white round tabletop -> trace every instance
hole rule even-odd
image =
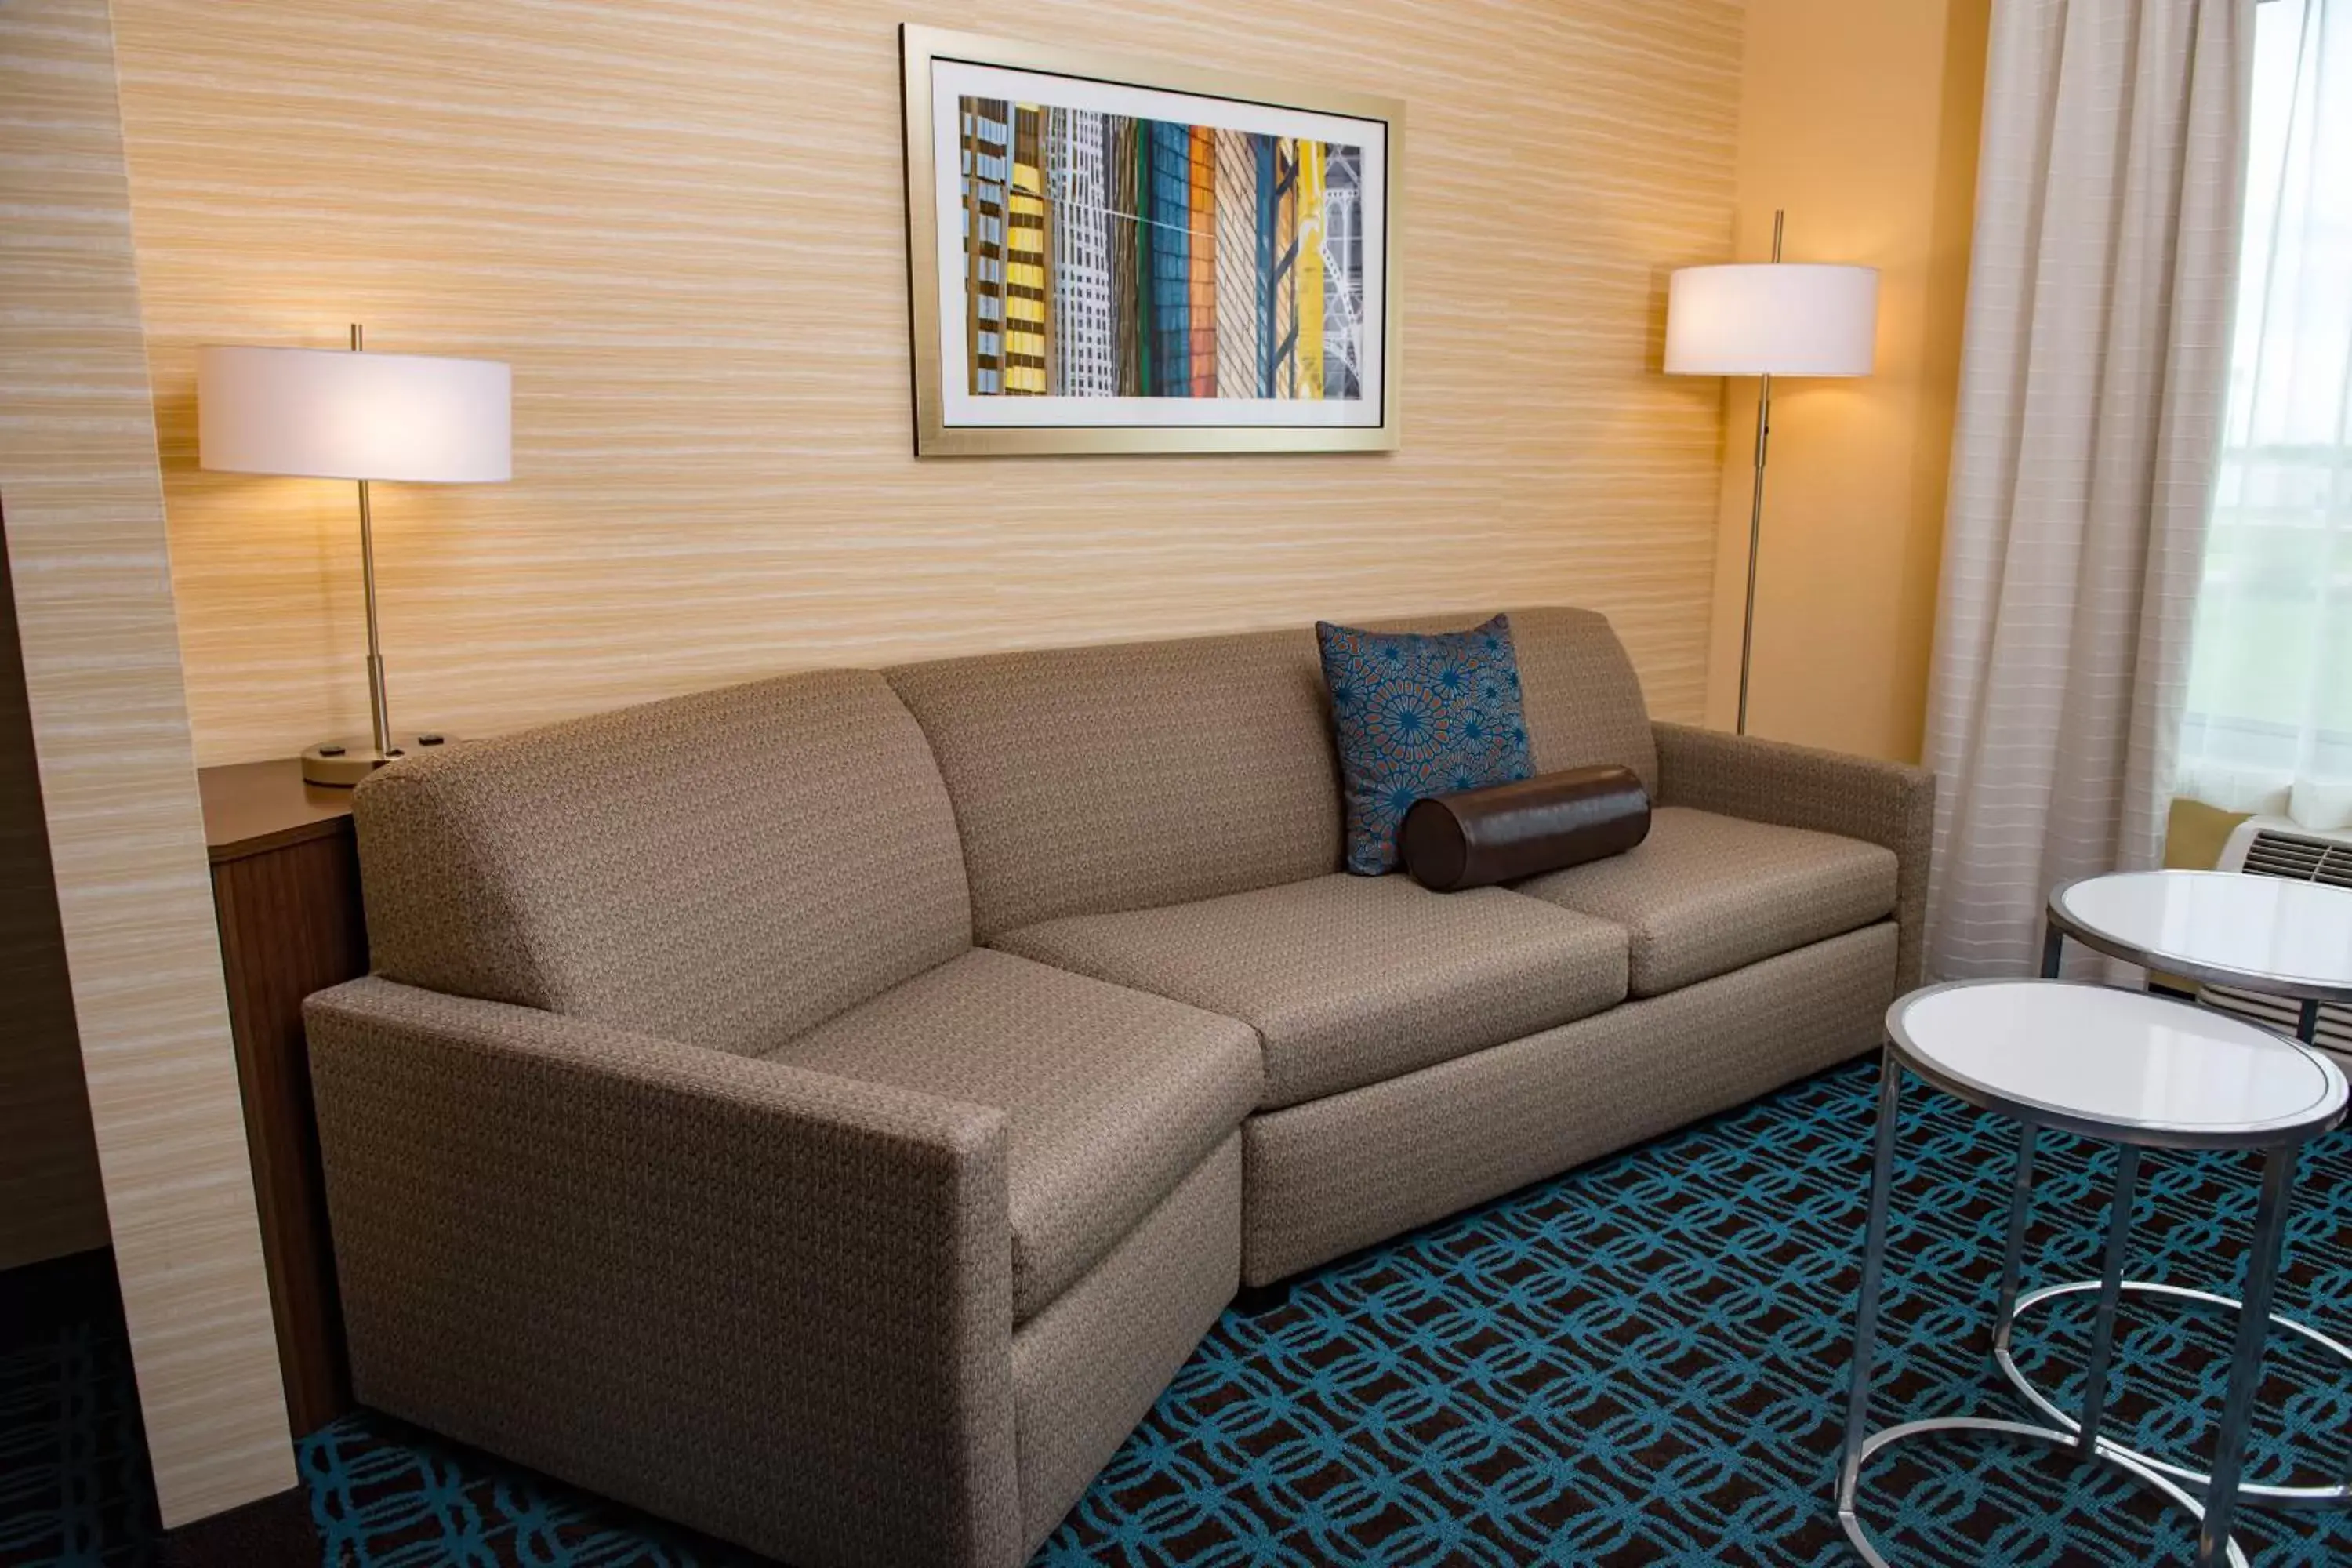
[[[2062,885],[2051,896],[2048,911],[2056,928],[2111,956],[2190,978],[2319,1001],[2352,1001],[2352,890],[2269,877],[2215,871],[2167,870],[2102,875]]]
[[[2171,1147],[2263,1147],[2294,1142],[2333,1126],[2344,1114],[2347,1090],[2343,1073],[2320,1053],[2229,1016],[2146,993],[2044,979],[1950,982],[1912,993],[1890,1007],[1886,1026],[1901,1058],[1925,1078],[1985,1109],[2109,1140]]]

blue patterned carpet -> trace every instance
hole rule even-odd
[[[1324,1269],[1254,1310],[1232,1310],[1037,1559],[1045,1564],[1847,1564],[1831,1500],[1865,1191],[1875,1068],[1862,1062]],[[745,1557],[379,1416],[362,1414],[312,1436],[301,1457],[324,1563],[345,1568],[449,1564],[734,1564]],[[1878,1424],[1932,1414],[2022,1415],[1988,1363],[1989,1308],[2011,1144],[2008,1128],[1914,1084],[1909,1097],[1879,1374]],[[1898,1562],[2033,1565],[2187,1562],[2186,1523],[2111,1473],[2044,1451],[1958,1438],[1895,1450],[1865,1473],[1866,1515]],[[55,1431],[0,1433],[0,1561],[139,1562],[149,1542],[131,1510],[95,1504],[121,1446],[88,1434],[121,1415],[121,1394],[78,1394]],[[2146,1162],[2131,1268],[2138,1276],[2229,1290],[2252,1211],[2253,1167],[2242,1158],[2158,1155]],[[2166,1456],[2200,1460],[2219,1399],[2230,1321],[2130,1308],[2119,1352],[2121,1428]],[[2352,1467],[2352,1373],[2274,1338],[2253,1473],[2314,1482]],[[2352,1318],[2352,1134],[2336,1133],[2307,1155],[2281,1301],[2340,1336]],[[2046,1138],[2031,1283],[2092,1272],[2109,1154],[2095,1146]],[[2238,1537],[2258,1565],[2352,1563],[2352,1516],[2248,1512]],[[2021,1361],[2063,1390],[2078,1382],[2089,1303],[2074,1297],[2021,1333]],[[0,1363],[0,1427],[58,1403],[24,1394],[26,1381],[122,1379],[87,1343],[60,1349],[76,1372]],[[60,1534],[50,1497],[80,1499],[70,1535]]]

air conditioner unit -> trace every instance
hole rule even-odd
[[[2255,816],[2238,826],[2224,847],[2220,870],[2274,877],[2352,889],[2352,830],[2315,830],[2279,816]],[[2199,998],[2210,1005],[2291,1037],[2298,1029],[2300,1003],[2226,986],[2200,985]],[[2352,1006],[2330,1004],[2321,1006],[2315,1042],[2341,1057],[2352,1058]]]

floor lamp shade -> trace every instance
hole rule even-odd
[[[510,370],[505,363],[475,359],[287,348],[210,346],[198,351],[199,464],[209,470],[348,479],[442,483],[500,482],[510,479]]]
[[[1873,371],[1878,282],[1876,268],[1844,265],[1765,263],[1691,268],[1675,271],[1670,281],[1664,371],[1678,374],[1811,376],[1861,376]]]

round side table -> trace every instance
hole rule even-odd
[[[1864,1563],[1892,1568],[1870,1540],[1856,1510],[1863,1465],[1887,1446],[1939,1430],[1989,1433],[2058,1447],[2123,1471],[2199,1520],[2198,1568],[2247,1562],[2229,1535],[2267,1332],[2269,1307],[2299,1146],[2343,1121],[2348,1094],[2343,1072],[2317,1051],[2212,1011],[2131,991],[2060,982],[1987,980],[1936,984],[1899,999],[1888,1012],[1851,1388],[1836,1500],[1842,1527]],[[1975,1417],[1931,1417],[1870,1433],[1868,1405],[1905,1073],[2026,1129],[2053,1128],[2116,1144],[2117,1161],[2082,1417],[2072,1428]],[[2258,1215],[2245,1265],[2245,1297],[2204,1505],[2147,1460],[2100,1438],[2138,1158],[2143,1148],[2263,1150],[2266,1155]],[[2024,1203],[2013,1201],[2004,1255],[2004,1297],[2011,1293],[2022,1250]],[[2031,1160],[2021,1162],[2014,1184],[2021,1195],[2031,1185]]]
[[[2061,884],[2047,905],[2042,973],[2056,977],[2068,938],[2110,957],[2184,977],[2298,1001],[2298,1037],[2313,1042],[2322,1004],[2352,1004],[2352,890],[2259,876],[2213,871],[2167,870],[2101,875]],[[2069,1281],[2018,1295],[2018,1271],[2006,1270],[1998,1302],[1994,1339],[1996,1363],[2016,1391],[2044,1418],[2073,1431],[2077,1422],[2027,1379],[2016,1363],[2011,1345],[2016,1320],[2053,1300],[2098,1289],[2095,1281]],[[2352,1505],[2352,1480],[2318,1487],[2242,1481],[2240,1495],[2272,1506],[2317,1508]],[[2131,1294],[2238,1311],[2242,1304],[2223,1294],[2127,1279],[2121,1288]],[[2029,1199],[2035,1129],[2021,1124],[2010,1227],[2021,1235]],[[2352,1365],[2352,1347],[2284,1315],[2272,1314],[2273,1325]],[[2205,1488],[2209,1477],[2190,1467],[2135,1452],[2131,1457],[2196,1491]]]
[[[2266,877],[2213,871],[2162,870],[2102,875],[2063,883],[2051,893],[2046,910],[2042,975],[2057,976],[2066,938],[2112,957],[2209,984],[2228,985],[2300,1002],[2297,1034],[2306,1044],[2314,1040],[2321,1004],[2352,1005],[2352,889]]]

